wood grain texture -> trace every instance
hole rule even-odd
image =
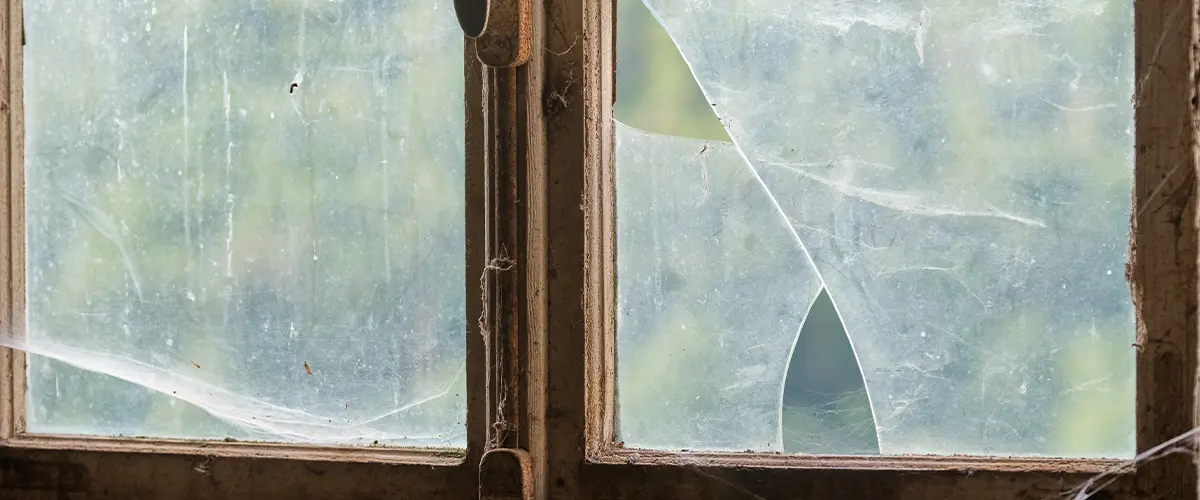
[[[669,466],[690,466],[701,464],[710,467],[786,469],[842,469],[867,471],[880,470],[892,471],[989,472],[1018,472],[1031,470],[1073,474],[1098,474],[1120,467],[1124,462],[1116,460],[962,456],[832,456],[789,454],[763,454],[732,452],[671,452],[637,449],[613,448],[602,455],[591,457],[592,463],[614,465]]]
[[[531,461],[529,454],[523,450],[499,449],[491,450],[484,454],[479,470],[480,494],[480,500],[533,500],[534,496]]]
[[[480,279],[485,309],[479,325],[488,350],[487,407],[487,448],[523,450],[538,458],[531,460],[535,491],[539,491],[544,478],[544,454],[545,338],[544,251],[544,164],[541,160],[540,135],[527,132],[538,128],[540,115],[530,110],[529,88],[537,84],[536,61],[517,68],[490,68],[486,70],[488,143],[485,149],[487,160],[487,193],[485,242],[486,268]]]
[[[1141,452],[1197,426],[1196,392],[1197,382],[1197,228],[1196,224],[1197,110],[1197,2],[1193,0],[1140,0],[1135,3],[1135,59],[1136,161],[1129,259],[1126,272],[1137,312],[1136,332],[1137,364],[1137,448]],[[1196,465],[1189,455],[1176,455],[1146,464],[1138,470],[1139,488],[1154,498],[1196,498]]]
[[[1064,484],[1074,484],[1085,480],[1085,475],[1038,472],[949,472],[875,471],[812,469],[719,468],[703,466],[643,466],[592,464],[586,468],[585,485],[591,499],[651,499],[683,498],[700,500],[733,499],[757,500],[764,499],[837,499],[906,500],[959,499],[982,500],[999,499],[1046,500],[1070,498],[1064,495]],[[1127,496],[1093,496],[1091,500],[1108,500]]]
[[[488,395],[484,388],[488,374],[487,361],[488,354],[479,323],[471,320],[483,315],[485,297],[475,291],[486,266],[485,232],[487,227],[485,206],[487,197],[486,184],[486,162],[487,126],[484,108],[489,93],[484,83],[485,68],[475,55],[474,41],[467,39],[464,44],[465,120],[466,130],[465,134],[466,220],[465,226],[466,242],[465,264],[467,336],[466,340],[467,374],[467,464],[479,464],[486,447],[488,421],[487,417]]]
[[[548,304],[546,284],[548,268],[546,259],[548,202],[547,191],[546,131],[539,93],[544,84],[543,64],[545,52],[541,50],[546,34],[545,13],[543,3],[530,0],[530,15],[532,26],[530,34],[531,52],[527,62],[518,69],[522,86],[517,95],[522,121],[518,133],[523,139],[521,145],[524,164],[522,184],[524,192],[519,204],[524,208],[522,240],[526,253],[531,257],[525,262],[523,306],[527,328],[524,334],[526,356],[523,367],[525,375],[524,383],[529,394],[526,412],[531,431],[523,444],[532,456],[533,488],[534,498],[545,498],[547,494],[547,456],[549,452],[546,429],[548,373],[547,369],[548,323]]]
[[[485,246],[485,235],[500,230],[510,256],[521,263],[504,293],[467,295],[470,319],[500,306],[510,311],[501,340],[510,350],[490,362],[493,372],[504,363],[503,379],[520,388],[512,392],[489,390],[486,334],[472,321],[467,333],[468,449],[464,457],[455,453],[318,449],[243,444],[23,437],[24,357],[15,351],[0,351],[0,394],[7,403],[0,414],[0,498],[477,498],[479,464],[489,431],[495,431],[498,397],[512,393],[516,405],[504,411],[516,431],[499,439],[529,453],[534,498],[866,498],[877,499],[988,498],[1060,498],[1097,472],[1113,466],[1112,461],[901,457],[871,458],[653,452],[621,449],[616,444],[614,322],[615,244],[612,135],[614,5],[610,0],[545,0],[529,4],[531,51],[523,66],[513,69],[485,69],[472,42],[464,50],[467,91],[467,284],[471,291],[501,248]],[[1197,425],[1197,230],[1196,226],[1197,0],[1140,0],[1136,3],[1137,105],[1137,157],[1128,275],[1138,312],[1138,447],[1141,451]],[[23,163],[19,0],[10,0],[3,6],[0,93],[0,123],[4,139],[0,228],[8,243],[0,246],[0,328],[23,325]],[[1196,498],[1196,466],[1188,456],[1148,463],[1094,498]],[[484,212],[485,199],[504,210]],[[508,118],[491,122],[501,108]]]
[[[548,498],[582,498],[587,496],[583,482],[588,416],[613,395],[609,389],[586,376],[594,365],[588,355],[594,341],[605,342],[604,325],[616,317],[605,303],[604,281],[612,269],[596,264],[603,261],[601,239],[612,239],[611,206],[606,213],[598,196],[613,194],[600,188],[611,165],[607,151],[611,144],[611,100],[612,2],[608,0],[544,0],[546,33],[542,49],[544,82],[539,90],[545,123],[545,145],[547,169],[547,320],[547,380]]]
[[[435,498],[461,499],[476,498],[474,467],[433,467],[426,465],[373,464],[332,461],[212,457],[201,454],[175,455],[147,453],[119,453],[92,451],[63,451],[16,449],[0,449],[0,499],[53,498],[126,499],[229,499],[233,498],[340,499],[380,498],[421,500]]]
[[[534,20],[533,16],[534,0],[491,0],[483,33],[475,40],[479,60],[490,67],[507,68],[519,66],[526,63],[531,56],[533,40]]]
[[[6,74],[0,81],[0,132],[5,150],[0,156],[4,163],[0,170],[0,206],[5,212],[0,221],[0,266],[0,329],[16,336],[23,334],[25,318],[24,227],[24,135],[23,78],[23,8],[21,0],[7,0],[3,6],[3,18],[0,22],[0,40],[6,45],[0,53],[0,67]],[[0,438],[12,436],[25,430],[25,376],[26,357],[23,352],[0,347],[0,398],[7,403],[0,413]]]

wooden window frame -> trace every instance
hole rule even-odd
[[[172,498],[213,499],[242,498],[475,498],[479,490],[479,468],[488,436],[486,388],[490,360],[477,324],[466,322],[467,446],[463,449],[395,448],[342,448],[281,444],[173,439],[137,439],[31,434],[24,431],[26,354],[18,350],[0,347],[0,498]],[[0,0],[0,117],[0,242],[0,330],[22,334],[25,322],[24,132],[22,66],[24,35],[22,0]],[[494,147],[489,147],[486,99],[504,102],[484,87],[492,84],[471,40],[464,41],[466,163],[465,168],[466,234],[481,234],[489,224],[485,211],[487,178],[495,168]],[[479,283],[489,242],[481,238],[467,238],[465,284]],[[466,317],[477,318],[492,295],[467,293]]]
[[[624,449],[614,441],[615,237],[612,122],[615,0],[491,0],[526,13],[525,24],[509,28],[527,49],[508,67],[483,66],[473,40],[465,43],[467,176],[467,284],[480,283],[480,294],[468,293],[467,328],[468,442],[466,451],[403,449],[342,449],[242,443],[115,439],[30,435],[23,432],[24,354],[0,349],[0,497],[283,498],[372,497],[407,498],[863,498],[900,499],[955,498],[1055,498],[1092,477],[1123,465],[1113,460],[1029,459],[978,457],[860,457],[668,452]],[[1137,312],[1137,449],[1143,452],[1197,425],[1197,258],[1196,201],[1198,82],[1200,78],[1200,0],[1140,0],[1135,3],[1136,157],[1128,278]],[[0,218],[0,273],[0,329],[24,325],[23,127],[21,91],[21,0],[4,0],[0,17],[1,123],[5,164],[0,171],[0,204],[8,215]],[[1189,455],[1176,455],[1121,469],[1100,498],[1195,498],[1198,469]]]
[[[545,158],[550,166],[545,208],[548,229],[544,260],[551,272],[545,288],[548,338],[547,371],[548,498],[806,498],[811,499],[1058,498],[1102,472],[1114,472],[1115,481],[1094,498],[1197,498],[1197,467],[1190,454],[1178,454],[1128,467],[1116,460],[897,456],[867,457],[678,452],[624,449],[615,439],[615,250],[612,111],[614,59],[615,0],[584,0],[573,2],[547,1],[547,24],[555,35],[543,43],[545,85],[540,88],[545,102]],[[1137,0],[1135,4],[1135,170],[1127,276],[1136,310],[1136,445],[1141,453],[1197,426],[1197,275],[1196,181],[1200,70],[1200,0]]]

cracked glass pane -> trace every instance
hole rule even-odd
[[[462,446],[465,442],[464,345],[465,341],[463,129],[463,100],[462,36],[449,5],[433,0],[336,2],[191,0],[174,2],[45,0],[27,3],[25,57],[28,334],[5,342],[29,351],[28,431],[39,433],[235,439],[361,445]]]
[[[862,1],[714,2],[707,0],[628,0],[619,4],[615,157],[618,206],[618,439],[634,448],[872,454],[965,454],[1128,458],[1134,450],[1134,382],[1133,309],[1124,280],[1133,162],[1132,4],[1110,0]]]

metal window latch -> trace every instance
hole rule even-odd
[[[522,65],[529,60],[531,53],[532,20],[531,16],[532,0],[454,0],[454,6],[460,26],[467,37],[474,39],[478,58],[484,64],[493,67],[514,67]]]
[[[479,500],[533,500],[531,461],[527,451],[515,449],[494,449],[485,453],[482,458],[479,469]]]

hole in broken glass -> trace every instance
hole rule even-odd
[[[784,451],[794,453],[827,454],[879,454],[876,426],[858,361],[832,300],[826,290],[822,290],[810,309],[799,334],[788,365],[782,399],[782,430]]]
[[[626,1],[620,3],[618,10],[616,91],[613,111],[615,118],[625,124],[642,130],[683,137],[711,140],[730,141],[729,137],[692,75],[678,49],[666,31],[641,1]]]

